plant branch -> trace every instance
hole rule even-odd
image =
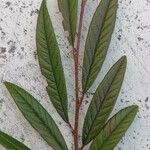
[[[74,133],[74,130],[70,122],[68,122],[69,128],[70,128],[72,133]]]
[[[79,122],[79,118],[80,108],[82,100],[80,100],[79,93],[79,52],[81,37],[82,28],[83,22],[83,18],[85,5],[87,1],[88,0],[82,0],[81,5],[80,15],[79,22],[78,30],[77,35],[77,43],[76,48],[74,45],[73,48],[74,63],[75,75],[75,94],[76,98],[75,105],[75,116],[74,131],[74,142],[75,150],[79,150],[80,149],[79,146],[78,130]],[[82,96],[83,98],[85,97],[83,96]]]

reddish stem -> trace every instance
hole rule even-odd
[[[79,93],[79,50],[80,46],[81,34],[83,22],[83,18],[85,5],[87,1],[88,0],[82,0],[81,7],[80,16],[78,29],[77,36],[77,42],[76,49],[74,46],[73,51],[74,61],[75,77],[75,94],[76,98],[75,107],[75,117],[74,130],[73,134],[74,138],[74,142],[75,150],[80,150],[79,145],[78,130],[79,123],[79,119],[80,107],[84,97],[84,95],[83,95],[80,100]]]
[[[73,135],[74,135],[74,130],[70,122],[68,122],[69,128],[70,128]]]
[[[84,146],[83,146],[78,150],[83,150]]]

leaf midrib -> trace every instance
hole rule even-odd
[[[10,141],[6,138],[4,137],[6,136],[0,135],[3,139],[4,139],[9,143],[13,145],[13,146],[19,150],[20,148],[20,147],[15,145],[14,143]],[[2,145],[5,147],[3,144]]]
[[[104,140],[102,146],[101,144],[101,148],[103,148],[104,144],[109,140],[113,133],[117,130],[120,125],[121,123],[122,125],[122,123],[126,118],[126,117],[132,113],[136,108],[135,108],[129,112],[130,113],[126,114],[120,122],[114,129],[111,133],[110,136],[109,136]]]
[[[50,134],[51,135],[54,137],[55,137],[55,135],[51,133],[51,131],[47,124],[45,122],[42,117],[40,117],[34,108],[35,107],[31,107],[33,106],[27,101],[26,100],[19,91],[16,91],[24,100],[28,105],[30,108],[31,109],[32,109],[35,115],[35,117],[36,115],[38,119],[39,118],[42,123],[43,123],[46,128],[47,130],[48,128],[48,131]],[[55,139],[59,145],[60,146],[62,146],[56,138]],[[43,108],[42,104],[41,106],[44,110],[45,111],[46,111],[45,108]],[[31,123],[30,125],[35,129],[35,128]],[[40,132],[40,135],[45,139],[43,136],[43,134],[42,136]],[[24,116],[27,120],[28,120],[26,116]],[[47,113],[49,117],[50,117],[48,113]],[[20,109],[19,105],[18,108]],[[48,143],[47,140],[46,142]],[[53,148],[55,149],[54,146]],[[32,101],[31,100],[31,102],[32,102]],[[17,103],[17,105],[18,105],[18,104]],[[29,120],[29,122],[30,122],[30,121]],[[37,129],[36,128],[36,130],[37,130]]]
[[[53,62],[52,64],[51,60],[49,56],[50,56],[49,50],[50,52],[49,46],[48,48],[49,43],[48,45],[47,35],[48,37],[46,30],[45,23],[45,19],[43,19],[44,28],[45,36],[46,34],[45,38],[46,36],[46,42],[48,50],[49,57],[48,55],[49,59],[49,61],[50,61],[53,72],[52,72],[55,82],[57,88],[57,92],[59,96],[60,101],[63,111],[64,117],[65,115],[65,119],[68,123],[68,117],[66,117],[67,115],[66,116],[64,105],[63,105],[61,97],[59,92],[58,85],[54,72]],[[45,18],[45,14],[43,9],[45,8],[42,8],[43,14],[43,18]],[[45,5],[46,9],[47,9],[46,3]],[[48,14],[48,9],[47,12]],[[56,40],[55,36],[54,37]],[[57,40],[56,41],[57,43]]]
[[[102,27],[100,31],[99,38],[98,36],[97,45],[96,43],[94,54],[92,58],[92,63],[90,64],[90,68],[88,72],[88,77],[87,75],[85,86],[83,92],[85,93],[87,90],[86,91],[87,87],[89,76],[91,76],[92,64],[93,66],[94,61],[95,60],[93,60],[95,56],[98,49],[97,46],[98,46],[98,42],[100,39],[100,37],[102,33],[101,32],[103,28],[105,21],[103,21],[101,27]],[[105,20],[108,12],[110,3],[111,3],[111,0],[110,0],[107,7],[104,19],[102,20]],[[101,2],[100,1],[100,3],[101,3]]]
[[[98,112],[94,118],[94,119],[93,119],[94,121],[92,123],[87,136],[87,139],[88,139],[89,135],[91,132],[92,131],[93,125],[94,125],[96,118],[98,117],[99,113],[100,113],[101,109],[105,101],[106,98],[106,96],[105,97],[103,100],[99,108]],[[122,66],[122,61],[118,69],[117,69],[115,76],[112,81],[111,84],[112,85],[112,83],[114,82],[115,79],[116,79],[116,75],[118,73],[118,70],[120,70],[120,68]],[[107,93],[106,95],[108,94],[109,91],[110,90],[111,86],[110,85],[106,93]],[[103,127],[103,124],[101,128]],[[122,60],[123,61],[123,60]]]

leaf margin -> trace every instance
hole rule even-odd
[[[108,5],[106,10],[110,9],[109,8],[109,3],[110,5],[111,1],[116,1],[115,5],[114,16],[112,23],[109,30],[111,30],[107,34],[107,40],[104,41],[104,37],[103,36],[105,35],[103,29],[108,28],[107,24],[106,26],[105,23],[105,18],[107,18],[107,13],[110,13],[108,12],[104,12],[106,13],[103,19],[100,19],[104,21],[101,24],[101,29],[99,29],[103,31],[103,32],[100,31],[99,35],[95,38],[97,38],[97,42],[92,50],[87,47],[90,47],[91,49],[91,44],[90,46],[86,46],[91,42],[87,40],[91,39],[90,38],[91,34],[90,32],[93,32],[94,29],[92,28],[93,24],[95,27],[95,22],[94,20],[97,15],[98,15],[99,11],[100,11],[102,15],[102,12],[101,11],[103,7],[103,5],[107,5],[105,3],[106,0],[101,0],[94,14],[91,22],[90,25],[88,33],[86,40],[84,54],[82,72],[82,89],[83,93],[86,93],[93,84],[96,78],[102,67],[104,61],[106,57],[107,52],[109,47],[109,45],[111,41],[111,37],[115,26],[116,16],[117,12],[118,0],[107,0]],[[90,68],[88,68],[87,65],[90,61],[88,57],[88,59],[85,58],[90,56],[87,56],[88,50],[86,49],[89,49],[89,52],[91,56],[93,52],[94,53],[92,58],[91,61]],[[97,64],[99,63],[99,65],[97,65],[97,69],[98,68],[95,74],[96,75],[91,75],[92,69],[91,70],[92,66],[93,68],[96,67],[92,65]],[[101,40],[104,42],[108,41],[107,42],[107,46],[106,44],[102,51],[102,47],[101,46],[102,53],[101,51],[101,56],[99,50],[100,46],[104,44],[104,43],[101,43]],[[100,61],[100,58],[98,63],[98,59],[96,63],[94,56],[95,58],[95,55],[100,55],[98,56],[102,59]],[[90,78],[94,78],[90,80]],[[97,27],[99,26],[97,25],[96,25]],[[93,35],[95,34],[93,33],[92,33]],[[93,39],[95,40],[94,37]],[[88,74],[87,72],[88,69]],[[110,33],[110,37],[109,35]]]
[[[55,108],[60,116],[62,117],[64,121],[68,123],[69,120],[68,115],[68,101],[66,85],[63,67],[61,59],[60,51],[58,45],[58,44],[54,30],[52,23],[46,4],[46,0],[43,0],[41,5],[38,17],[37,25],[36,30],[36,42],[38,58],[40,68],[43,76],[45,77],[48,84],[48,85],[46,88],[47,92],[52,103]],[[47,53],[46,51],[42,52],[44,48],[40,48],[41,46],[39,41],[42,40],[43,40],[43,38],[46,40],[44,41],[47,45]],[[44,31],[40,31],[42,27],[45,32],[44,36],[45,37],[40,37],[40,33]],[[48,42],[49,36],[51,36],[51,44],[49,43]],[[49,58],[45,61],[46,54],[48,54]],[[52,43],[55,50],[52,51],[51,47]],[[46,23],[48,23],[47,25],[47,29],[45,26]],[[52,59],[49,57],[55,57],[55,60],[54,58]],[[46,34],[50,33],[49,34],[49,35]],[[46,19],[43,18],[45,17]],[[59,86],[62,85],[61,87]],[[51,50],[51,54],[50,52]],[[57,67],[57,71],[56,69]]]
[[[122,137],[123,137],[127,130],[130,126],[134,120],[138,111],[139,107],[136,105],[132,105],[127,107],[126,107],[117,112],[114,116],[111,117],[105,125],[103,129],[100,133],[93,141],[89,149],[90,150],[99,150],[99,147],[101,150],[106,150],[106,149],[107,148],[107,150],[112,150],[118,143]],[[106,136],[107,139],[111,137],[107,137],[107,132],[105,136],[104,134],[103,136],[103,131],[104,133],[108,131],[108,132],[111,132],[112,134],[118,129],[115,128],[118,128],[123,124],[124,126],[125,122],[124,120],[127,119],[127,115],[129,119],[129,121],[125,123],[127,123],[127,126],[122,128],[125,130],[123,131],[121,131],[121,135],[120,135],[117,140],[113,145],[111,140],[111,144],[107,143],[107,142],[105,143],[103,142],[102,146],[106,146],[107,147],[101,147],[98,146],[100,146],[101,138]],[[121,118],[121,120],[119,124],[118,123],[116,127],[114,128],[116,129],[112,129],[110,122],[116,119],[114,118],[116,118],[120,119],[120,116],[122,112],[123,114],[124,115],[124,113],[127,113],[127,112],[124,111],[130,111],[124,116],[123,117],[123,119]],[[108,146],[112,146],[108,148],[107,146]],[[111,133],[110,136],[112,136]],[[106,129],[107,131],[105,131]],[[107,130],[111,130],[109,131]],[[115,139],[114,137],[113,139]],[[98,145],[97,143],[98,141]],[[129,118],[130,117],[132,118]]]
[[[25,90],[19,86],[7,81],[5,81],[4,84],[9,92],[11,96],[16,104],[18,108],[24,117],[29,123],[40,135],[48,144],[56,150],[68,150],[66,143],[63,136],[58,127],[53,119],[43,106],[29,93]],[[29,99],[30,97],[30,101],[27,99],[25,100],[30,106],[33,111],[39,118],[38,123],[40,124],[40,122],[39,120],[42,120],[44,123],[45,128],[49,130],[46,131],[46,133],[44,133],[44,129],[41,131],[42,130],[37,128],[39,127],[36,127],[36,123],[34,121],[36,120],[32,120],[35,118],[31,118],[32,115],[28,116],[28,114],[25,110],[19,103],[19,101],[15,95],[17,93],[19,93],[19,95],[25,94]],[[62,140],[58,139],[56,141],[53,138],[56,138],[58,135],[60,139]],[[52,130],[49,123],[50,123],[50,121],[53,128]],[[57,132],[57,135],[54,135],[55,133],[53,132]],[[46,118],[42,118],[44,113],[45,116],[43,116]],[[52,132],[52,135],[50,135],[50,132]],[[52,139],[52,142],[50,139],[51,137]],[[48,134],[49,135],[44,135],[44,134]],[[57,147],[57,146],[61,146],[62,147]],[[37,111],[41,110],[40,111],[40,112]],[[49,138],[46,137],[49,136]],[[56,145],[57,149],[55,147]],[[25,99],[23,96],[22,97]],[[38,106],[37,108],[35,107]],[[19,91],[20,89],[20,93]],[[42,113],[43,111],[43,115]],[[46,122],[47,120],[47,124]],[[52,136],[56,136],[54,137]],[[54,131],[55,130],[57,131]],[[57,141],[58,140],[60,141]]]
[[[0,132],[0,144],[7,149],[14,149],[15,147],[15,150],[21,150],[19,149],[24,150],[32,150],[30,149],[25,145],[21,142],[13,137],[1,131]]]
[[[92,139],[96,137],[102,128],[105,122],[108,118],[117,100],[118,96],[120,92],[121,86],[122,85],[125,73],[126,72],[127,60],[126,56],[122,56],[109,70],[99,85],[94,94],[90,104],[87,111],[84,121],[82,133],[82,141],[83,145],[87,145]],[[110,96],[111,93],[114,96]],[[110,106],[108,108],[108,104],[112,106]],[[116,95],[114,95],[114,90],[115,92]],[[118,79],[118,78],[120,78],[119,82]],[[116,87],[116,84],[119,85]],[[116,81],[119,83],[115,83]],[[113,89],[113,91],[110,90]],[[112,88],[114,88],[115,86],[115,89]],[[111,97],[111,102],[110,100]],[[107,88],[107,92],[106,90]]]
[[[58,4],[59,11],[62,13],[63,20],[62,24],[63,22],[63,27],[66,32],[67,30],[69,34],[68,38],[69,42],[73,47],[75,40],[76,31],[77,25],[77,20],[78,16],[77,18],[78,11],[77,13],[78,9],[78,0],[57,0]],[[74,11],[73,12],[73,13],[70,12]]]

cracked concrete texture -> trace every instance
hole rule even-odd
[[[45,90],[46,83],[40,72],[37,59],[35,40],[36,21],[41,0],[1,0],[0,7],[0,129],[11,135],[27,145],[33,150],[47,150],[51,149],[42,139],[34,129],[32,129],[28,122],[23,118],[3,84],[3,81],[7,80],[22,86],[23,88],[27,90],[35,97],[36,97],[52,116],[56,121],[61,130],[65,136],[69,149],[70,150],[72,149],[72,139],[70,135],[70,132],[67,126],[58,115],[49,100]],[[118,150],[146,150],[150,149],[150,129],[150,69],[150,10],[150,0],[119,0],[119,5],[116,25],[107,57],[102,70],[91,90],[92,91],[96,88],[99,82],[113,63],[123,55],[127,55],[128,59],[128,66],[125,78],[121,92],[114,110],[113,114],[124,107],[133,104],[139,105],[140,110],[134,122],[124,137],[115,149]],[[74,111],[72,106],[74,102],[72,97],[73,93],[73,89],[72,76],[72,68],[73,64],[69,46],[61,25],[62,19],[58,9],[56,0],[48,0],[48,6],[60,48],[67,83],[70,115],[72,121],[72,115]],[[89,23],[96,7],[99,1],[97,0],[88,0],[88,4],[86,8],[83,29],[81,50],[83,49],[84,43],[88,29]],[[84,102],[81,113],[84,117],[88,106],[90,98],[87,98]],[[81,127],[83,123],[81,119]],[[81,55],[82,57],[83,51],[82,50]]]

